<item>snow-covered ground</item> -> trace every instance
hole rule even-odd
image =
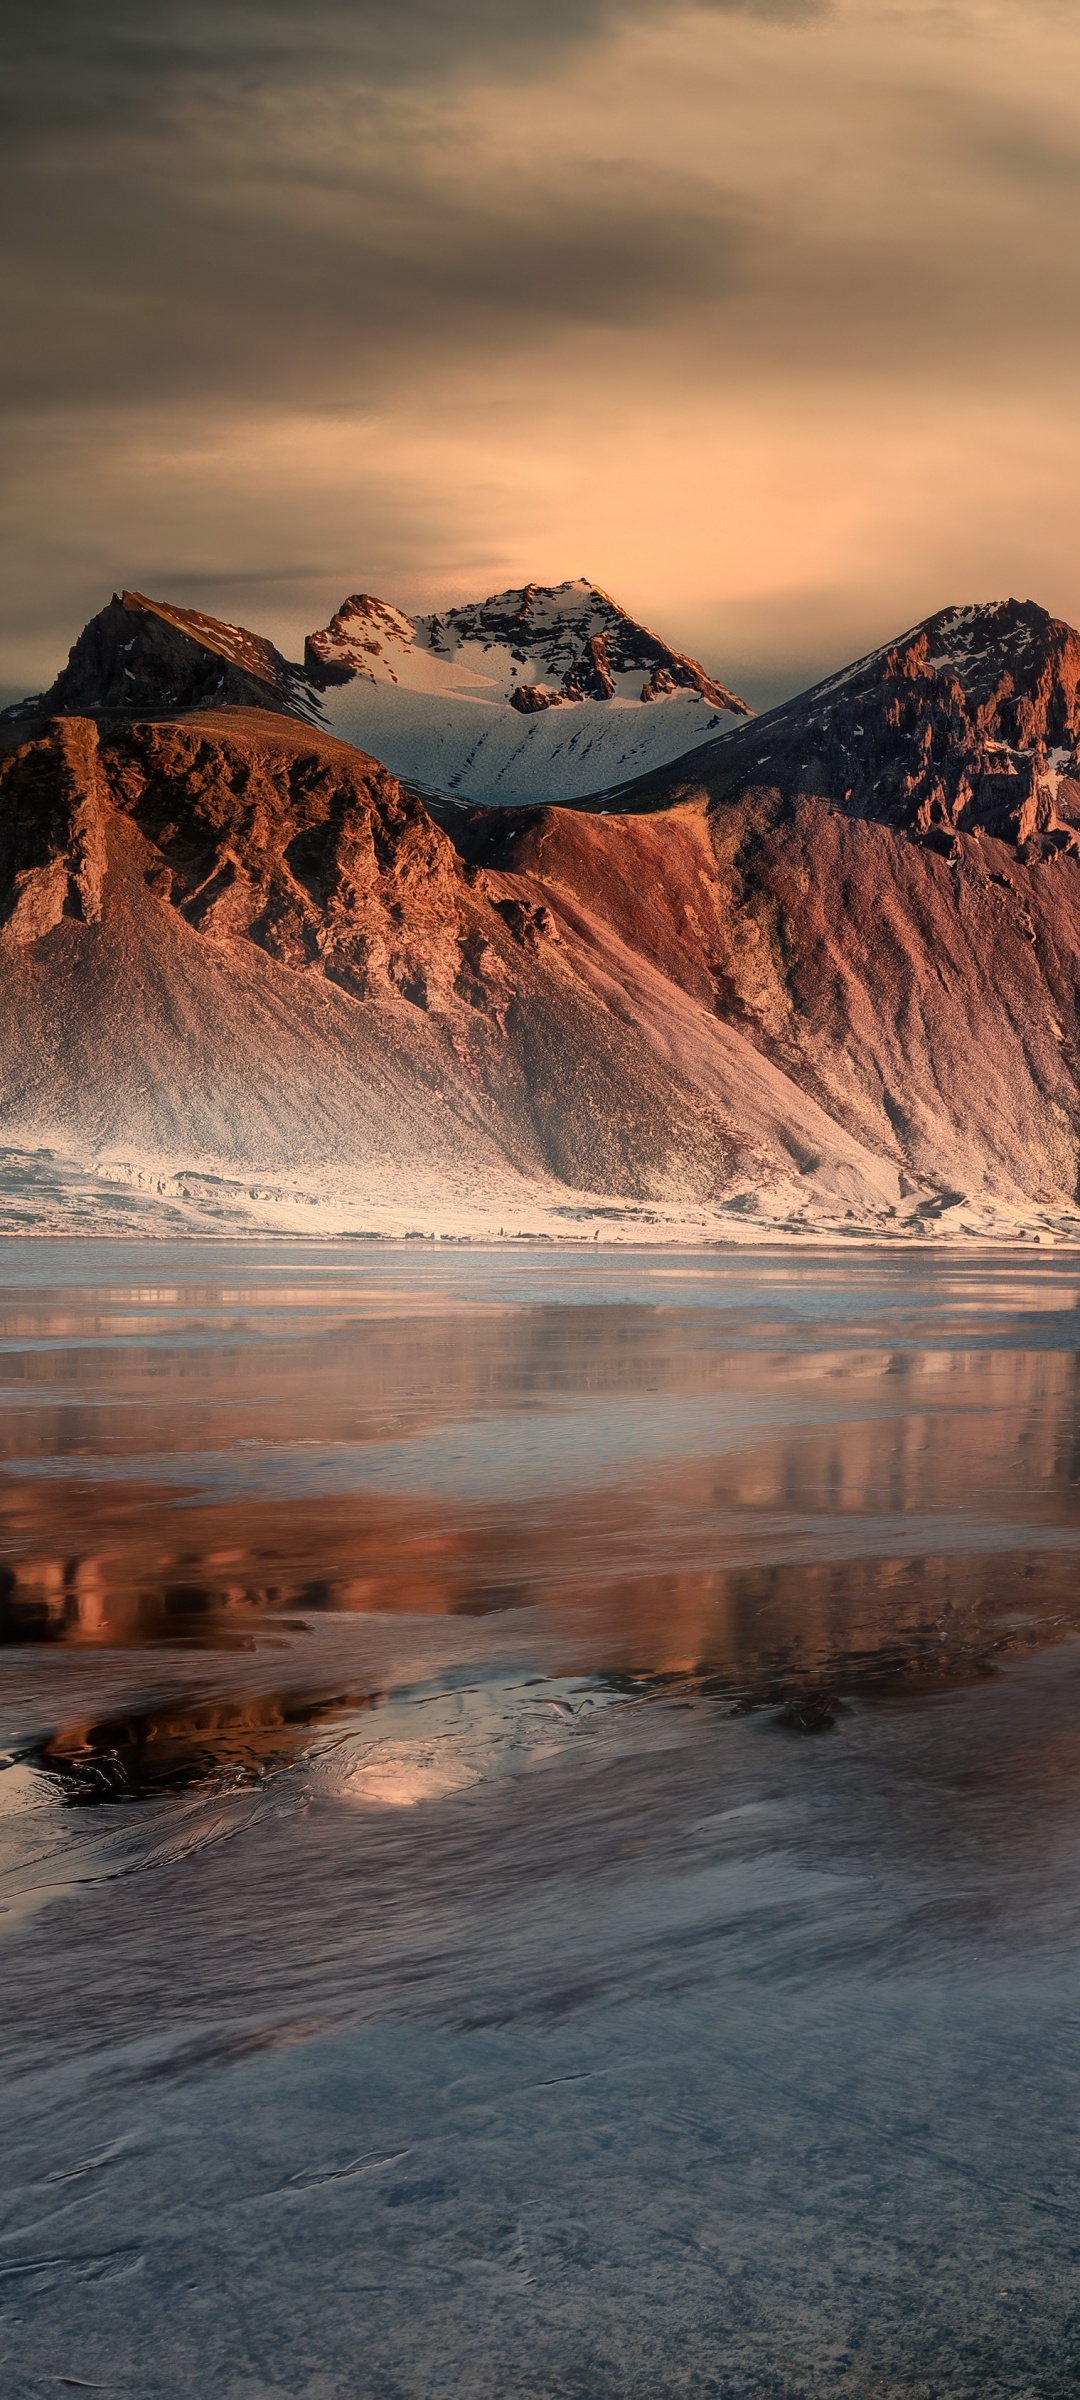
[[[498,695],[477,698],[473,689],[409,689],[359,680],[321,695],[323,717],[331,731],[375,757],[404,781],[478,802],[509,805],[565,802],[657,769],[738,721],[711,708],[699,695],[680,693],[647,705],[635,700],[583,701],[528,716],[519,715]]]
[[[59,1140],[47,1148],[33,1137],[0,1146],[0,1235],[45,1236],[80,1234],[166,1241],[177,1236],[293,1235],[303,1237],[489,1243],[495,1240],[693,1247],[701,1243],[751,1248],[765,1239],[802,1246],[808,1239],[850,1250],[856,1243],[963,1248],[973,1237],[992,1245],[1025,1243],[1080,1249],[1080,1213],[980,1195],[929,1218],[913,1203],[890,1223],[854,1213],[806,1189],[806,1179],[775,1177],[718,1202],[671,1198],[646,1201],[506,1173],[476,1184],[466,1156],[457,1179],[381,1165],[364,1177],[324,1163],[310,1171],[239,1171],[235,1160],[216,1156],[179,1159],[143,1151],[74,1152]]]

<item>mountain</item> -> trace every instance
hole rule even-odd
[[[675,979],[723,994],[724,1012],[857,1137],[927,1183],[918,1208],[975,1206],[986,1195],[1073,1210],[1080,1186],[1080,634],[1034,604],[1014,602],[942,611],[839,675],[656,775],[595,799],[598,856],[622,810],[669,825],[686,809],[708,822],[717,874],[707,941],[693,929],[701,902],[685,894],[685,915],[665,954]],[[581,887],[583,864],[557,862],[581,835],[535,817],[503,837],[501,860]],[[485,831],[469,822],[474,851],[485,848]]]
[[[899,1192],[895,1167],[869,1155],[732,1027],[597,922],[556,917],[526,879],[478,870],[387,772],[324,734],[262,711],[218,709],[144,723],[57,717],[28,736],[9,726],[0,774],[0,1004],[6,1025],[0,1101],[0,1182],[14,1223],[84,1215],[87,1222],[269,1223],[387,1228],[568,1228],[593,1197],[605,1218],[698,1225],[745,1179],[802,1200],[799,1173],[812,1160],[811,1192],[830,1215],[888,1209]]]
[[[318,721],[319,701],[300,668],[290,665],[266,638],[205,615],[124,590],[88,623],[72,648],[67,665],[47,692],[6,709],[0,721],[15,723],[33,717],[102,712],[124,714],[155,713],[196,707],[234,705],[279,711]]]
[[[1080,636],[1029,603],[945,611],[807,694],[579,807],[428,804],[355,747],[306,722],[272,652],[217,648],[139,602],[144,640],[175,634],[220,676],[250,677],[260,702],[159,706],[36,707],[0,733],[0,1223],[220,1228],[259,1224],[336,1231],[612,1233],[701,1240],[766,1233],[1080,1236]],[[370,618],[332,642],[390,639]],[[503,700],[506,717],[529,724],[560,719],[561,706],[526,715]],[[547,680],[574,670],[552,633]]]
[[[572,800],[618,778],[646,772],[750,713],[744,703],[689,658],[638,623],[595,585],[580,579],[549,588],[531,585],[441,613],[413,618],[366,594],[354,595],[305,646],[305,668],[321,697],[325,718],[337,733],[372,753],[413,784],[492,804]]]
[[[418,787],[500,804],[577,798],[619,778],[656,768],[748,713],[745,704],[587,582],[570,582],[551,589],[532,586],[436,615],[413,618],[366,594],[347,599],[326,628],[307,637],[303,667],[290,663],[260,635],[131,591],[117,596],[86,627],[51,690],[6,712],[8,722],[55,713],[159,713],[194,707],[239,705],[274,710],[323,726]]]
[[[598,796],[598,805],[659,806],[700,787],[716,798],[754,787],[792,797],[800,793],[828,800],[851,815],[916,833],[949,856],[955,835],[980,831],[1034,847],[1039,856],[1074,846],[1073,822],[1080,805],[1080,634],[1032,602],[1010,602],[941,610],[902,637],[719,741],[696,748],[652,777]]]

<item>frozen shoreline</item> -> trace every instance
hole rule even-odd
[[[949,1244],[743,1251],[293,1241],[205,1236],[164,1242],[0,1239],[4,1451],[0,1489],[0,1947],[4,1978],[0,2359],[10,2400],[67,2382],[139,2400],[722,2400],[1065,2400],[1075,2363],[1080,1605],[1076,1452],[1080,1277],[1073,1255]]]
[[[884,1247],[891,1249],[1032,1245],[1080,1248],[1080,1215],[980,1197],[959,1200],[946,1192],[939,1211],[923,1202],[892,1224],[883,1213],[830,1215],[785,1190],[756,1189],[720,1204],[578,1192],[554,1181],[539,1185],[519,1179],[488,1195],[395,1176],[358,1187],[336,1170],[246,1174],[232,1161],[206,1159],[185,1166],[163,1159],[114,1155],[87,1161],[37,1144],[24,1147],[0,1146],[0,1237],[77,1236],[134,1240],[280,1238],[312,1240],[426,1241],[472,1244],[528,1242],[641,1248]]]

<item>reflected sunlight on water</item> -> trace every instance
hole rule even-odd
[[[946,1657],[1072,1619],[1078,1488],[1078,1294],[1075,1273],[1055,1260],[989,1277],[984,1261],[759,1258],[596,1260],[440,1253],[406,1269],[399,1254],[342,1263],[253,1254],[247,1282],[232,1252],[212,1281],[203,1255],[188,1282],[130,1285],[109,1287],[46,1278],[56,1263],[87,1278],[93,1247],[38,1244],[20,1253],[21,1283],[0,1291],[3,1453],[0,1463],[0,1633],[12,1642],[248,1647],[268,1620],[289,1612],[482,1616],[538,1606],[563,1623],[570,1656],[602,1671],[761,1675],[772,1662],[807,1671],[911,1651]]]

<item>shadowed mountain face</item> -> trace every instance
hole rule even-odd
[[[831,801],[852,815],[920,833],[948,853],[952,831],[984,831],[1018,845],[1033,844],[1032,856],[1075,847],[1080,819],[1080,634],[1033,603],[1011,601],[997,605],[943,610],[904,637],[747,726],[700,748],[617,797],[636,807],[663,805],[701,787],[713,800],[749,789],[774,790],[788,800],[801,792]]]
[[[473,1230],[644,1227],[700,1238],[765,1224],[870,1231],[1079,1232],[1080,1124],[1080,638],[1031,605],[947,612],[803,698],[700,749],[676,767],[574,809],[428,806],[368,757],[288,714],[272,651],[240,633],[218,670],[260,684],[260,707],[66,714],[9,723],[0,771],[0,991],[8,1034],[0,1107],[0,1189],[21,1223],[51,1175],[58,1218],[101,1205],[102,1177],[165,1208],[236,1222]],[[152,640],[194,638],[140,603]]]
[[[147,599],[137,592],[119,594],[88,623],[73,647],[67,665],[48,692],[4,711],[4,721],[17,722],[40,715],[98,713],[130,715],[206,706],[247,706],[312,718],[318,703],[301,670],[289,664],[266,638],[199,613]]]

